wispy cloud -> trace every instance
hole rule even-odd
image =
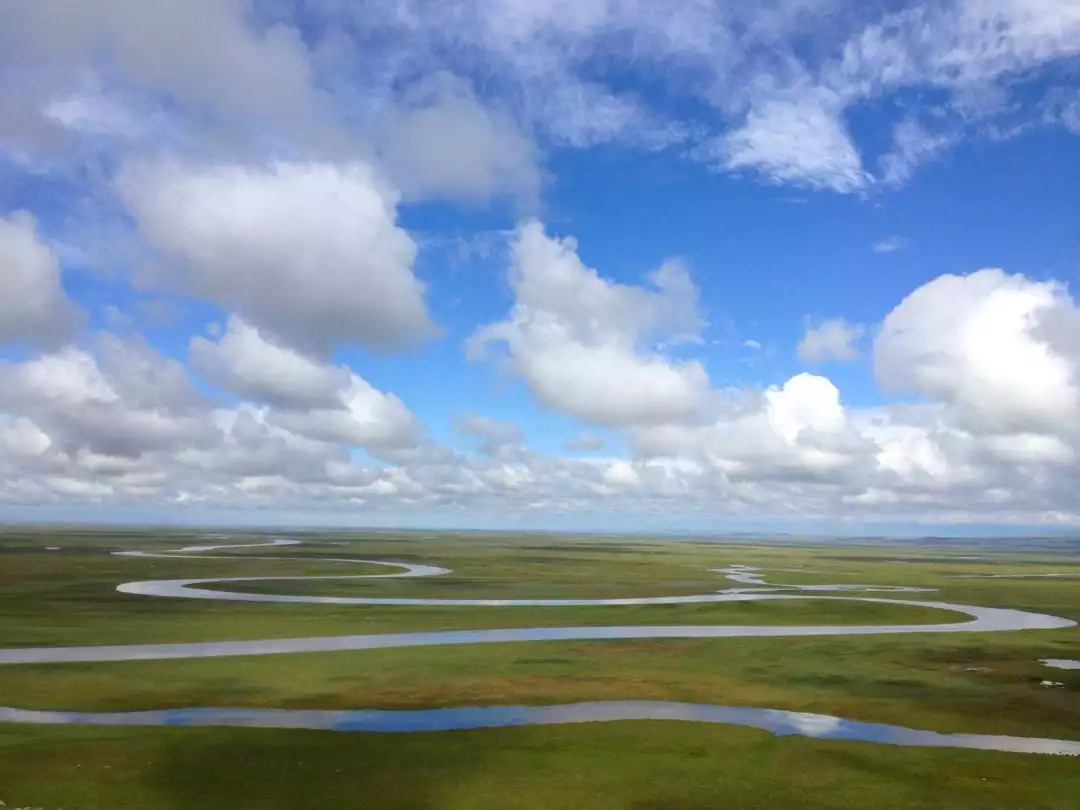
[[[872,243],[871,249],[874,253],[881,254],[896,252],[904,249],[909,245],[909,241],[905,237],[897,235],[890,235]]]
[[[811,364],[818,364],[828,362],[844,362],[856,359],[859,353],[856,344],[865,332],[865,328],[859,324],[851,323],[842,318],[833,318],[814,324],[808,320],[803,337],[797,346],[797,355],[800,361]]]

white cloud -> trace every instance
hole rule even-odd
[[[44,115],[67,129],[93,135],[133,137],[142,133],[143,127],[134,114],[116,101],[99,93],[70,94],[69,95],[49,101],[43,111]]]
[[[774,99],[758,103],[750,112],[743,126],[724,137],[718,147],[720,160],[729,169],[754,169],[770,180],[846,192],[862,188],[867,182],[859,154],[836,109],[809,96],[795,100]]]
[[[380,158],[392,181],[400,188],[407,199],[443,198],[482,201],[501,194],[516,196],[527,205],[533,204],[538,196],[541,182],[536,148],[509,114],[485,108],[466,84],[445,74],[436,77],[387,114],[380,125]]]
[[[607,146],[646,150],[672,147],[725,171],[753,173],[769,181],[856,194],[898,185],[967,137],[1003,137],[1032,125],[1079,128],[1071,64],[1080,53],[1080,8],[1063,0],[968,0],[880,7],[846,0],[721,3],[572,2],[254,3],[244,0],[150,3],[137,0],[12,0],[0,29],[0,154],[13,170],[45,174],[74,193],[50,196],[49,231],[71,227],[50,247],[26,213],[0,219],[0,338],[39,344],[43,354],[0,364],[0,502],[204,505],[372,516],[487,515],[689,515],[707,522],[739,516],[1079,521],[1078,310],[1062,285],[991,271],[930,281],[889,313],[875,342],[875,374],[900,399],[870,410],[849,407],[831,379],[809,373],[744,389],[714,389],[694,350],[704,326],[688,271],[671,261],[640,283],[619,282],[584,265],[572,240],[550,239],[536,222],[519,227],[512,246],[510,312],[472,337],[473,352],[496,349],[542,405],[607,428],[609,450],[629,444],[629,456],[550,457],[529,448],[519,425],[473,414],[459,420],[473,453],[437,443],[403,401],[330,358],[342,343],[391,350],[433,334],[422,284],[413,272],[417,246],[397,221],[398,197],[474,203],[505,195],[527,208],[542,187],[541,157],[555,150]],[[183,366],[133,337],[97,336],[69,346],[75,312],[64,293],[60,264],[75,255],[89,270],[140,267],[140,276],[233,312],[223,333],[191,338],[189,360],[205,377],[196,390]],[[837,319],[809,326],[798,353],[807,362],[852,358],[862,328]],[[116,246],[114,191],[147,244]],[[570,443],[570,452],[595,453],[603,442],[587,432]],[[109,323],[130,335],[141,319],[113,318]],[[880,253],[900,246],[890,237],[873,246]]]
[[[1058,437],[1032,433],[1015,433],[1011,434],[990,436],[985,441],[985,446],[988,452],[1001,461],[1014,464],[1045,464],[1062,465],[1071,463],[1075,458],[1075,451]]]
[[[1064,108],[1061,113],[1061,120],[1070,132],[1080,135],[1080,101],[1073,101]]]
[[[510,282],[516,301],[507,320],[478,329],[469,342],[470,355],[476,360],[490,344],[505,344],[511,365],[541,402],[591,423],[613,425],[682,421],[693,417],[708,386],[707,374],[697,361],[674,362],[650,348],[650,340],[695,338],[701,328],[696,289],[683,267],[668,263],[650,276],[654,289],[610,282],[580,262],[574,240],[549,238],[538,221],[523,223],[513,240]]]
[[[797,356],[801,362],[815,364],[833,361],[849,361],[858,358],[858,348],[854,345],[866,331],[861,325],[849,323],[842,318],[826,319],[814,326],[808,321],[804,334],[797,347]]]
[[[601,478],[604,483],[617,489],[622,488],[633,488],[639,486],[641,482],[638,472],[629,462],[620,459],[609,462],[604,466]]]
[[[857,462],[859,454],[867,449],[858,447],[858,437],[848,431],[848,418],[837,389],[827,378],[804,373],[791,378],[781,386],[770,387],[758,396],[745,396],[734,402],[711,423],[691,426],[674,425],[637,428],[632,434],[637,452],[646,457],[692,458],[701,460],[726,480],[746,482],[774,479],[814,479],[838,476]]]
[[[17,417],[12,419],[7,419],[0,423],[0,446],[4,451],[2,455],[15,458],[23,461],[44,455],[52,444],[51,438],[31,420],[24,417]]]
[[[292,344],[323,352],[336,343],[357,341],[383,349],[398,348],[434,334],[424,301],[424,287],[411,272],[417,249],[411,237],[396,224],[395,197],[364,164],[278,163],[265,168],[238,166],[185,167],[171,162],[127,166],[118,182],[119,191],[145,237],[167,257],[181,265],[175,282],[236,312],[253,326],[280,336]]]
[[[197,335],[190,342],[190,356],[193,367],[213,383],[242,397],[288,408],[299,408],[332,405],[338,401],[339,393],[349,383],[349,372],[342,368],[319,362],[295,350],[268,340],[256,329],[237,316],[229,317],[226,331],[215,342]]]
[[[961,423],[977,431],[1050,434],[1073,429],[1080,412],[1080,395],[1076,378],[1077,345],[1054,345],[1040,331],[1041,324],[1056,315],[1075,313],[1075,306],[1063,287],[1055,282],[1037,282],[995,269],[984,269],[966,276],[944,275],[918,288],[887,316],[874,343],[874,371],[881,384],[890,389],[935,398],[955,408]]]
[[[407,194],[479,199],[505,192],[527,195],[537,179],[528,132],[546,145],[585,147],[607,143],[645,150],[677,146],[726,170],[758,172],[768,180],[855,193],[879,182],[895,185],[960,139],[1041,121],[1038,72],[1080,54],[1080,22],[1072,0],[961,0],[870,5],[844,0],[779,0],[765,4],[674,0],[659,14],[644,1],[532,4],[494,0],[395,4],[320,2],[262,4],[239,0],[203,0],[150,4],[136,0],[16,0],[8,5],[0,46],[19,77],[19,97],[0,98],[0,128],[12,135],[19,150],[31,150],[59,136],[46,108],[83,133],[128,130],[111,98],[80,93],[88,72],[101,74],[100,86],[172,111],[170,143],[205,154],[289,156],[330,160],[382,151]],[[849,131],[846,122],[865,110],[897,120],[896,146],[884,157]],[[461,161],[445,160],[428,132],[438,124]],[[881,166],[881,178],[870,177],[867,165]],[[445,81],[448,74],[463,77],[457,88]],[[646,81],[648,94],[631,91]]]
[[[571,452],[595,452],[603,449],[605,442],[600,436],[586,432],[582,432],[566,443],[565,448]]]
[[[630,457],[566,458],[544,456],[525,447],[519,425],[473,414],[460,419],[459,429],[480,439],[480,453],[463,455],[417,437],[418,424],[397,400],[352,376],[336,408],[271,407],[248,402],[221,409],[193,392],[181,367],[140,344],[102,335],[92,350],[72,349],[0,369],[0,502],[163,506],[170,503],[260,510],[297,509],[311,519],[343,520],[360,505],[365,519],[466,515],[498,522],[540,512],[547,523],[562,515],[573,521],[611,509],[635,521],[675,515],[693,525],[725,518],[822,518],[1017,521],[1068,520],[1075,512],[1075,437],[1027,431],[981,432],[959,420],[948,401],[855,410],[844,407],[835,384],[823,377],[804,373],[762,391],[715,391],[710,416],[697,423],[638,425],[626,430],[636,452]],[[349,451],[358,444],[384,460],[376,465]],[[262,355],[272,362],[280,346]]]
[[[150,450],[166,450],[184,445],[197,445],[210,439],[208,427],[201,418],[197,395],[188,383],[184,370],[177,362],[165,359],[141,342],[125,342],[109,335],[100,338],[96,355],[72,346],[19,364],[0,364],[0,410],[7,409],[23,415],[48,435],[56,447],[66,453],[90,452],[123,457],[137,457]]]
[[[53,346],[70,336],[78,312],[63,290],[59,259],[54,250],[40,239],[35,218],[29,212],[19,211],[7,218],[0,217],[0,342],[20,340]]]
[[[905,118],[894,127],[892,150],[881,158],[880,180],[887,185],[902,185],[908,181],[918,166],[936,159],[953,145],[959,138],[959,133],[931,133],[916,120],[912,118]]]
[[[271,340],[234,315],[229,320],[227,329],[215,342],[202,337],[192,338],[190,352],[194,367],[215,384],[248,400],[272,406],[260,412],[260,417],[268,426],[282,428],[297,436],[342,445],[366,447],[375,451],[413,447],[419,440],[423,428],[397,396],[379,391],[345,366],[338,366],[307,356],[296,350]]]
[[[310,57],[297,28],[284,25],[259,26],[252,24],[254,13],[248,0],[191,0],[187,2],[146,3],[141,0],[58,0],[45,4],[32,0],[14,0],[5,6],[5,23],[0,42],[7,56],[62,80],[65,70],[70,84],[75,85],[90,65],[108,72],[127,85],[159,94],[195,112],[203,120],[211,119],[249,137],[261,137],[268,125],[308,146],[337,147],[346,141],[316,84]]]
[[[913,420],[885,410],[879,410],[862,415],[860,429],[876,445],[875,458],[879,471],[892,478],[892,484],[902,481],[917,485],[932,486],[955,483],[966,474],[961,470],[957,471],[957,459],[950,456],[946,449],[950,437],[948,428],[933,420]]]
[[[752,339],[747,339],[742,342],[742,347],[756,351],[763,349],[762,345],[759,341]]]
[[[347,386],[340,392],[340,401],[335,407],[273,411],[268,419],[271,423],[295,434],[321,441],[350,446],[361,446],[375,452],[415,446],[420,439],[423,427],[398,397],[378,390],[365,380],[352,373]]]
[[[908,244],[908,240],[902,236],[896,235],[891,235],[874,242],[871,246],[872,252],[879,254],[891,253],[905,249]]]
[[[829,434],[842,429],[845,421],[844,411],[840,403],[839,392],[831,382],[823,377],[802,373],[790,379],[779,389],[771,389],[765,392],[766,417],[773,430],[787,442],[794,443],[805,429]]]
[[[505,461],[519,461],[529,456],[529,452],[524,442],[524,432],[518,424],[473,413],[469,413],[457,420],[455,426],[460,433],[478,439],[478,449],[485,456]]]
[[[815,29],[817,58],[801,57],[793,40],[775,44],[773,59],[763,59],[751,48],[717,64],[733,68],[729,74],[719,73],[713,78],[720,99],[744,100],[745,117],[735,116],[736,127],[720,139],[728,168],[754,168],[768,179],[851,193],[877,183],[895,187],[908,181],[917,167],[940,157],[963,138],[985,133],[1021,132],[1040,117],[1037,109],[1017,112],[1041,90],[1028,81],[1034,72],[1059,60],[1080,55],[1080,17],[1074,3],[1051,0],[958,0],[946,3],[916,3],[878,16],[862,8],[846,17],[833,17],[830,30]],[[844,121],[851,113],[874,103],[876,115],[888,115],[879,102],[907,90],[938,89],[946,95],[931,102],[905,99],[903,116],[895,122],[893,145],[879,160],[879,176],[870,177]],[[935,121],[932,131],[921,122]]]

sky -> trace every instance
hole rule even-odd
[[[0,32],[0,519],[643,531],[899,532],[1072,531],[1080,520],[1080,186],[1080,0],[548,0],[7,0]]]

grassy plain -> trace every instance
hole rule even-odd
[[[616,723],[404,735],[262,730],[0,726],[0,801],[54,810],[236,808],[611,808],[830,807],[1073,808],[1080,805],[1080,763],[1077,759],[782,738],[742,728],[671,722]],[[411,607],[251,604],[140,597],[116,593],[116,584],[136,579],[374,573],[373,567],[318,561],[319,556],[423,562],[452,568],[453,575],[430,579],[247,583],[246,589],[324,594],[498,598],[645,596],[709,592],[732,585],[708,569],[739,563],[763,566],[771,582],[901,584],[940,589],[937,593],[881,596],[1024,608],[1080,619],[1080,559],[1042,552],[974,552],[989,558],[966,561],[954,553],[912,549],[619,539],[400,534],[317,535],[300,547],[236,550],[233,559],[122,558],[107,552],[126,549],[164,550],[198,542],[188,534],[7,531],[0,535],[0,647],[183,641],[545,625],[660,624],[863,624],[955,621],[955,614],[907,606],[830,600],[626,607]],[[632,699],[677,700],[790,709],[936,730],[1078,738],[1080,673],[1046,669],[1038,658],[1080,658],[1080,631],[1070,630],[864,637],[522,643],[198,660],[0,667],[0,704],[25,708],[119,710],[190,706],[272,706],[286,708],[405,708]],[[955,573],[1049,573],[1066,576],[1028,579],[956,579]],[[1066,684],[1058,689],[1039,686],[1046,677]]]

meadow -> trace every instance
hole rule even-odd
[[[1052,548],[927,548],[618,538],[404,533],[310,534],[301,546],[214,552],[227,558],[115,557],[109,552],[136,549],[152,551],[210,542],[193,533],[10,529],[0,534],[0,648],[199,641],[510,627],[652,624],[822,625],[952,622],[957,614],[923,607],[829,599],[664,605],[509,607],[270,604],[145,597],[116,592],[122,581],[171,578],[372,574],[375,566],[319,560],[323,557],[424,563],[453,569],[446,577],[231,583],[209,586],[234,591],[413,598],[612,598],[706,593],[734,585],[710,570],[736,564],[761,566],[772,583],[903,585],[938,589],[930,594],[880,593],[882,599],[916,598],[1044,612],[1080,621],[1080,559]],[[618,722],[409,734],[383,734],[271,729],[83,727],[0,724],[0,798],[10,807],[89,809],[370,807],[375,808],[848,808],[1073,808],[1080,804],[1080,763],[1075,758],[782,737],[751,729],[669,721]],[[31,709],[117,711],[194,706],[403,709],[649,699],[789,709],[940,731],[1079,739],[1080,672],[1047,669],[1039,658],[1080,658],[1080,632],[1076,629],[890,636],[552,641],[204,659],[0,666],[0,705]],[[1059,577],[960,579],[962,574],[1049,574]],[[220,543],[258,541],[238,535]]]

